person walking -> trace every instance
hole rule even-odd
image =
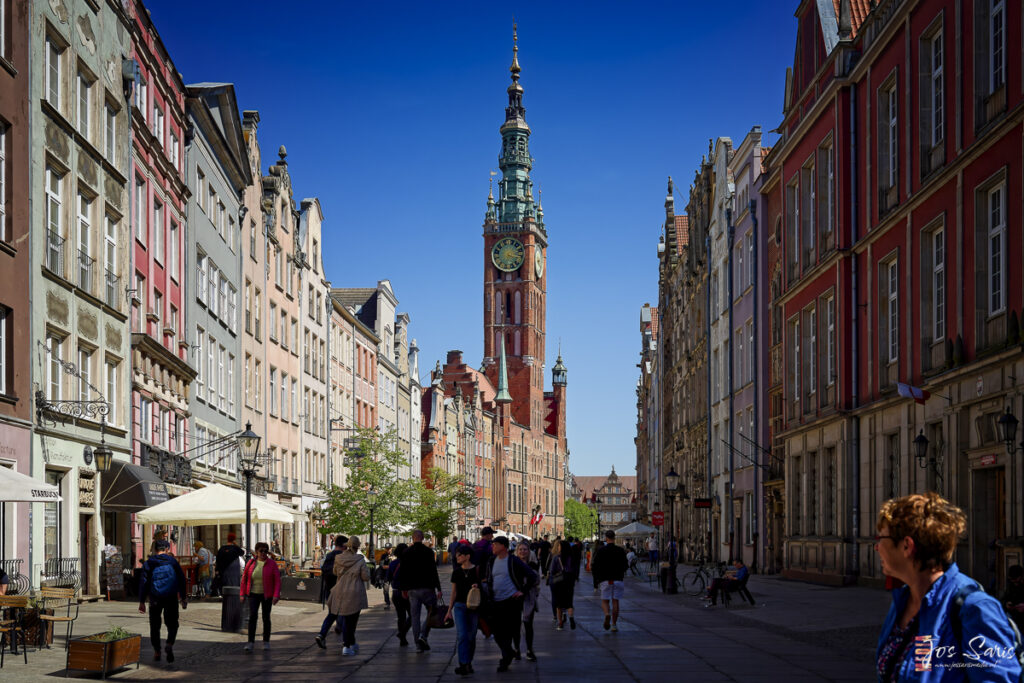
[[[544,534],[542,538],[537,544],[537,555],[541,570],[544,577],[548,574],[552,550],[552,546],[548,534]]]
[[[391,598],[390,583],[387,579],[387,572],[389,564],[392,560],[391,549],[387,548],[373,571],[373,579],[372,584],[382,590],[385,609],[391,608]]]
[[[325,557],[321,565],[321,605],[324,607],[331,590],[334,586],[337,580],[334,571],[334,566],[337,556],[343,553],[347,547],[348,537],[339,534],[333,538],[333,548]],[[343,623],[339,618],[335,625],[335,633],[341,636],[343,629]]]
[[[227,542],[218,549],[215,558],[215,568],[218,586],[240,587],[240,574],[239,561],[245,554],[236,542],[236,537],[234,533],[228,533]]]
[[[481,538],[473,544],[474,555],[473,560],[474,564],[478,566],[484,566],[492,552],[492,548],[494,537],[494,531],[492,527],[486,526],[481,531]]]
[[[525,638],[526,650],[526,657],[529,662],[538,660],[533,650],[534,639],[534,618],[537,611],[540,588],[539,579],[530,589],[524,592],[522,615],[523,634]],[[523,562],[539,576],[540,572],[540,563],[535,552],[525,542],[518,545],[516,551],[516,557]],[[521,651],[519,639],[516,639],[516,659],[518,659]]]
[[[652,532],[646,542],[646,546],[648,553],[648,560],[650,571],[656,571],[659,557],[658,543],[654,532]]]
[[[608,529],[605,533],[605,544],[597,549],[592,559],[592,572],[595,589],[600,588],[604,621],[603,626],[605,630],[617,631],[617,621],[619,613],[619,603],[624,593],[624,580],[625,574],[628,569],[628,563],[624,549],[615,544],[615,532]]]
[[[263,650],[270,650],[271,620],[271,608],[278,603],[280,596],[281,579],[279,569],[275,560],[271,557],[269,545],[263,541],[255,544],[255,556],[248,560],[242,573],[240,595],[247,603],[249,608],[248,639],[244,649],[247,653],[252,652],[255,640],[257,618],[262,608],[263,632]]]
[[[328,601],[328,614],[316,639],[317,646],[326,648],[325,639],[332,622],[340,619],[343,624],[343,656],[353,656],[359,653],[359,647],[356,641],[355,634],[361,610],[368,608],[366,585],[370,578],[369,572],[364,556],[358,552],[361,544],[359,537],[352,536],[348,539],[346,551],[336,556],[334,570],[337,580],[331,591]]]
[[[524,596],[538,581],[537,574],[524,563],[509,553],[509,542],[507,537],[495,537],[492,547],[492,554],[485,566],[485,586],[489,601],[488,618],[495,641],[502,652],[497,672],[507,671],[516,654],[512,643],[518,643]]]
[[[568,543],[556,540],[552,550],[552,556],[547,580],[550,588],[552,606],[556,609],[555,617],[557,630],[562,630],[567,616],[572,630],[576,628],[573,603],[576,580],[572,550]]]
[[[898,579],[904,584],[892,591],[892,602],[879,636],[876,652],[876,672],[878,682],[969,680],[1003,682],[1020,680],[1021,670],[1015,648],[1017,636],[998,600],[985,592],[977,581],[960,572],[952,557],[967,527],[967,520],[962,510],[933,492],[890,499],[883,504],[876,520],[875,550],[879,557],[884,574]]]
[[[578,583],[583,564],[584,546],[579,537],[574,537],[572,540],[571,550],[572,554],[572,565],[575,579]]]
[[[423,543],[424,533],[418,529],[412,532],[412,545],[405,551],[399,575],[399,582],[403,596],[410,601],[411,623],[417,652],[430,651],[428,640],[430,630],[429,621],[430,610],[435,609],[442,596],[441,588],[433,551]],[[424,606],[428,613],[421,619]]]
[[[410,602],[403,594],[400,588],[398,573],[401,567],[402,558],[408,547],[406,543],[400,543],[394,550],[394,557],[389,564],[387,572],[387,578],[392,590],[392,601],[395,607],[397,623],[397,633],[400,647],[408,646],[407,635],[411,625],[410,614]]]
[[[453,537],[451,542],[448,546],[447,551],[449,555],[449,561],[451,562],[453,569],[459,566],[458,563],[455,552],[459,545],[459,541],[458,537]]]
[[[452,575],[452,586],[448,612],[445,618],[453,618],[456,627],[457,639],[457,653],[459,664],[454,673],[461,675],[468,675],[474,673],[472,662],[474,657],[476,636],[479,621],[478,606],[470,608],[467,602],[470,590],[474,588],[480,589],[481,580],[481,569],[472,563],[473,549],[467,544],[457,546],[454,551],[457,563]]]
[[[197,568],[197,577],[200,583],[202,597],[210,596],[213,573],[213,556],[211,552],[205,548],[203,542],[198,540],[193,543],[195,561]]]
[[[161,661],[161,625],[166,623],[167,633],[165,652],[168,663],[172,663],[174,659],[173,647],[179,626],[179,599],[182,611],[187,609],[187,594],[185,574],[177,561],[170,553],[171,544],[164,537],[154,542],[155,553],[144,562],[139,593],[139,612],[145,614],[147,610],[146,602],[148,597],[149,605],[150,637],[154,653],[153,661]]]

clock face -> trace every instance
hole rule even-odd
[[[524,261],[525,250],[523,244],[517,239],[510,237],[505,237],[496,242],[493,247],[491,253],[492,262],[500,270],[506,272],[511,272],[519,269]]]
[[[542,249],[536,247],[535,252],[535,272],[537,278],[542,278],[544,271],[544,258]]]

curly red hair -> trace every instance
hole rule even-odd
[[[922,571],[938,567],[945,568],[949,566],[959,538],[963,535],[966,529],[966,517],[962,510],[932,491],[922,494],[914,494],[886,501],[879,512],[876,529],[881,531],[886,525],[895,542],[909,536],[914,540],[916,561],[920,563]]]

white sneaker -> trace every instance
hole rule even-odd
[[[618,631],[617,624],[613,622],[611,625],[611,631],[616,632]]]
[[[247,642],[245,646],[244,647],[244,651],[248,653],[253,651],[254,646],[253,642]]]
[[[342,656],[354,656],[356,653],[352,647],[347,646],[345,647],[344,647],[342,652]]]
[[[269,651],[270,649],[270,642],[268,641],[264,641],[263,644],[263,650],[265,651]]]

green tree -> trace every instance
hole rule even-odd
[[[597,534],[598,528],[597,511],[571,498],[566,500],[564,508],[565,520],[565,532],[567,536],[582,538],[588,538]]]
[[[345,465],[348,470],[345,488],[321,483],[320,487],[326,497],[324,504],[327,522],[326,531],[351,535],[367,535],[370,530],[370,511],[372,506],[374,533],[378,535],[408,524],[412,521],[410,503],[415,500],[416,482],[398,479],[397,472],[401,466],[410,466],[404,453],[397,448],[397,437],[394,429],[383,435],[376,430],[362,429],[358,433],[359,446],[345,455]],[[375,494],[371,503],[370,491]]]
[[[432,467],[425,479],[417,481],[415,503],[412,512],[413,525],[440,540],[452,535],[455,529],[458,512],[470,508],[475,508],[478,502],[474,487],[467,485],[463,477],[450,474],[437,467]]]

